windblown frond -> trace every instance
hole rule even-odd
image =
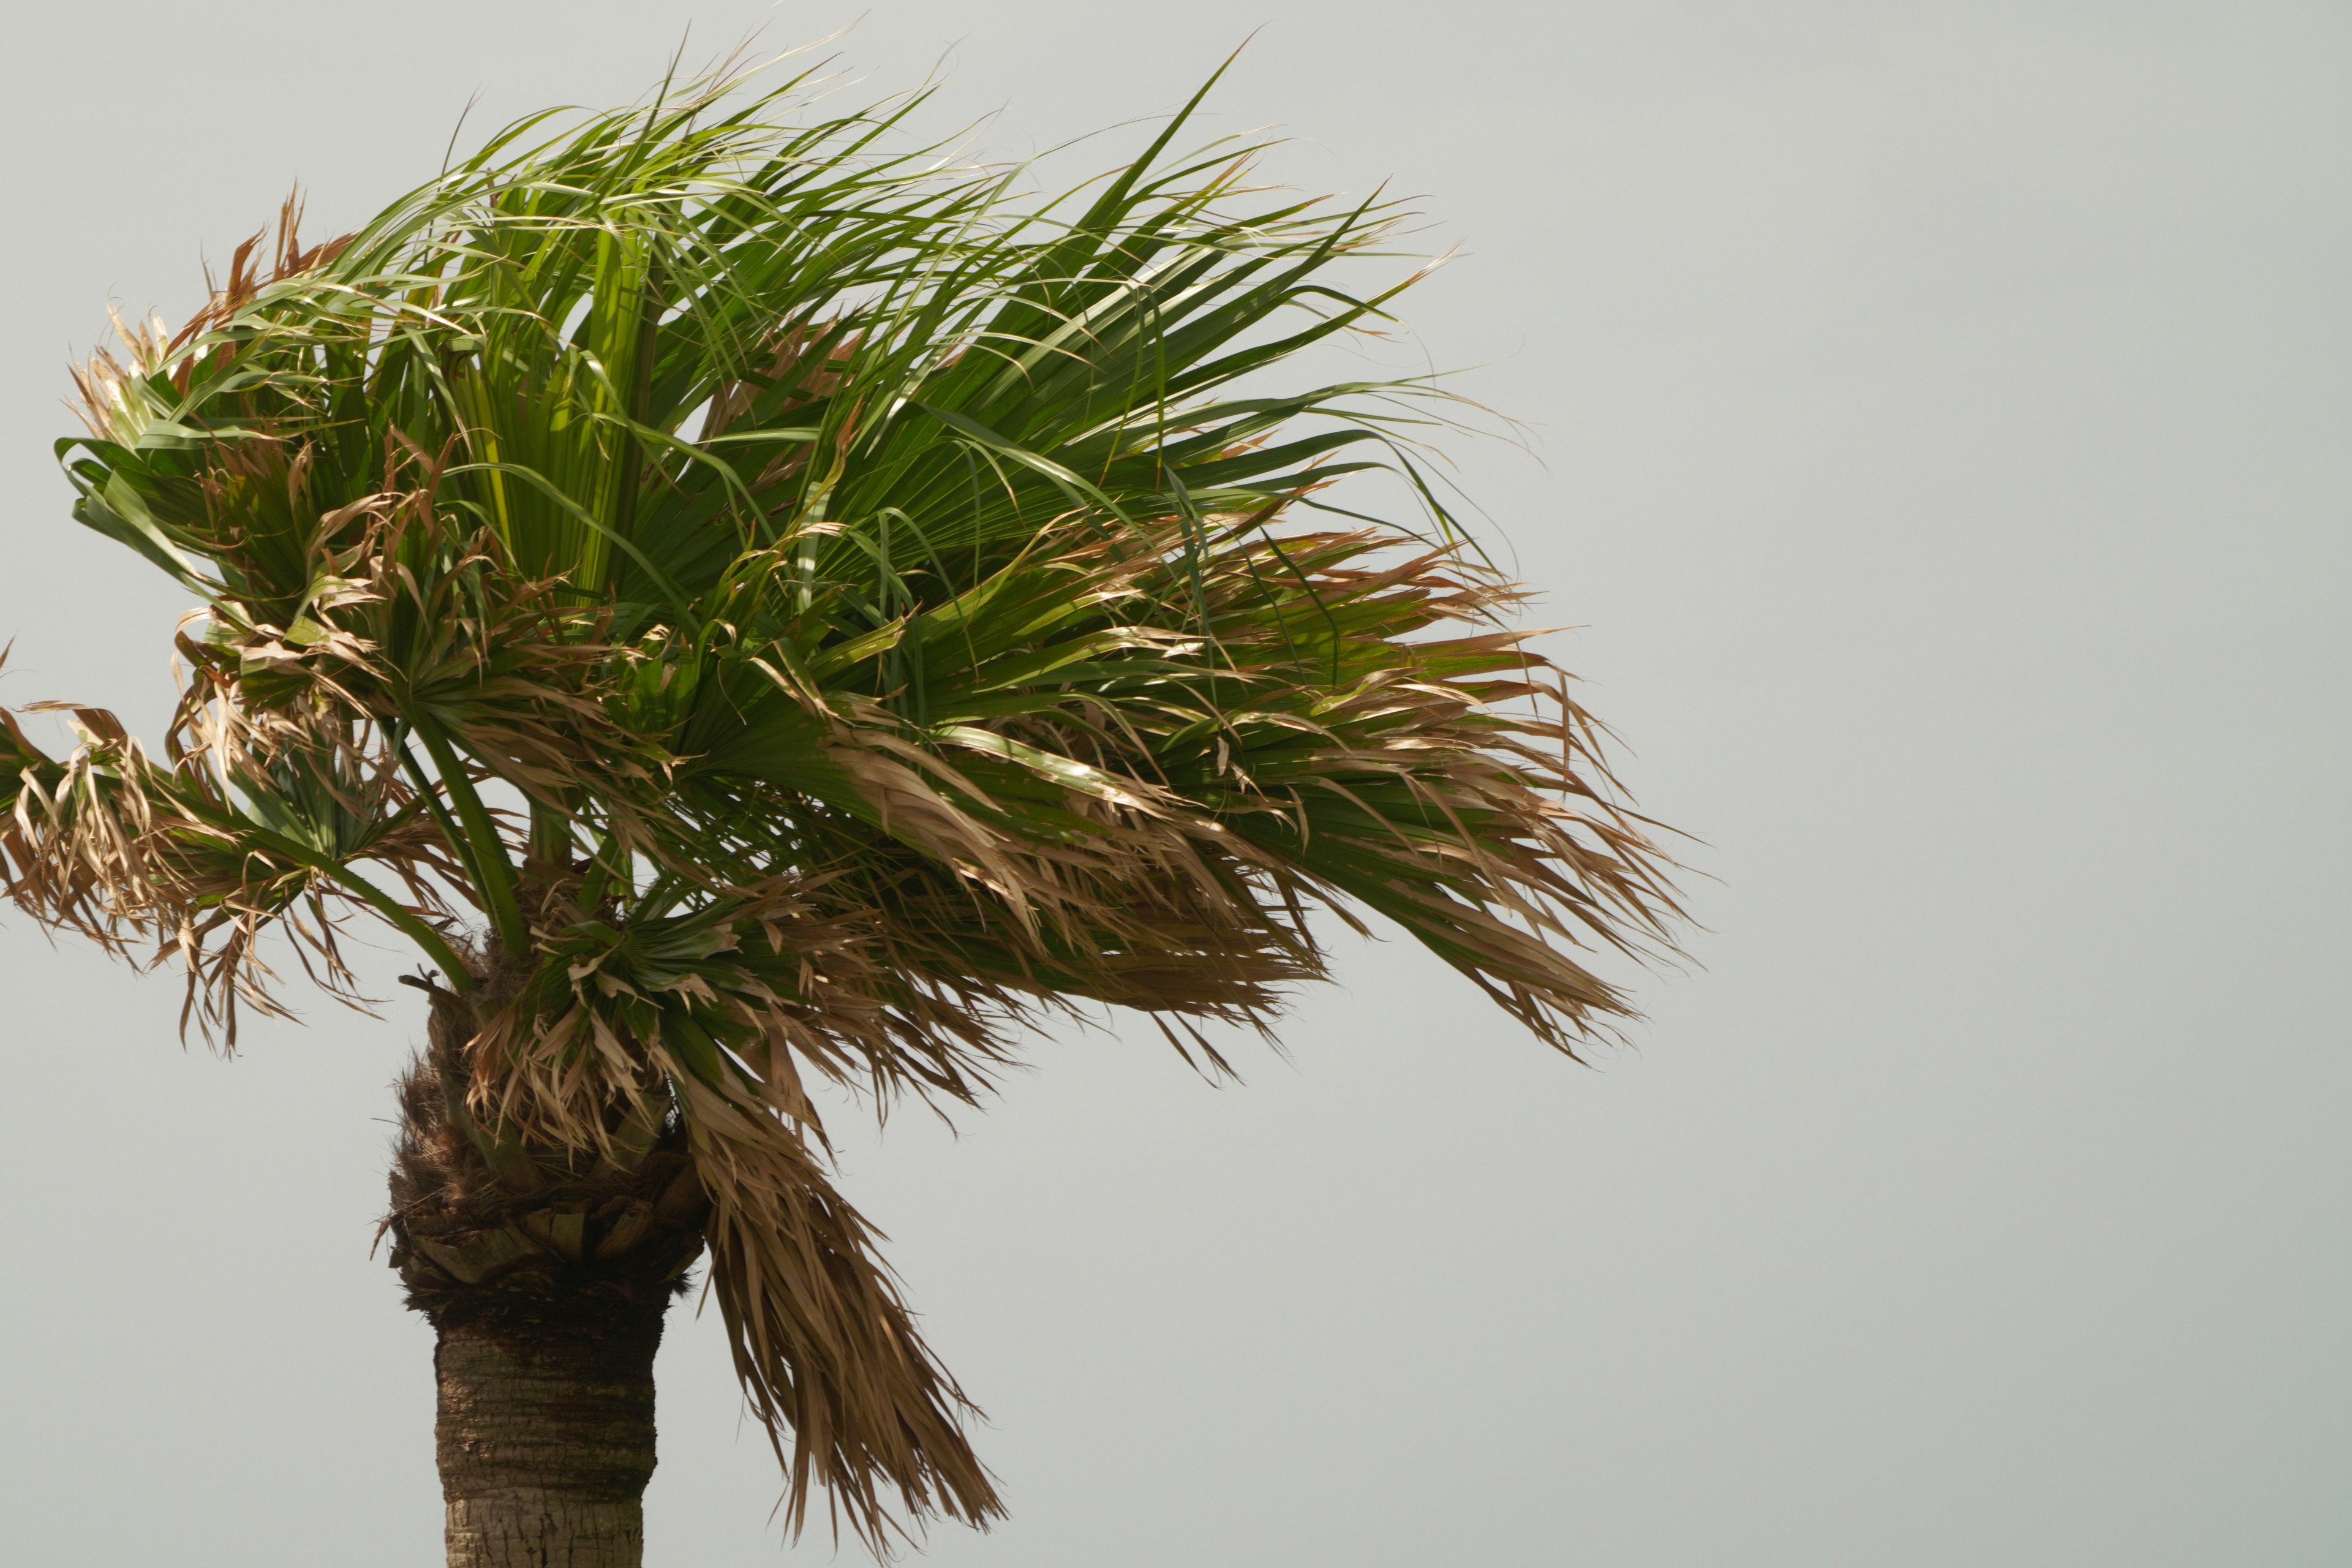
[[[257,939],[283,926],[325,984],[349,993],[335,932],[362,909],[395,924],[467,1001],[468,1114],[500,1136],[604,1160],[646,1128],[676,1127],[709,1207],[712,1277],[751,1406],[785,1453],[795,1526],[814,1482],[869,1542],[903,1514],[985,1521],[999,1501],[959,1426],[964,1398],[919,1339],[864,1222],[833,1188],[808,1075],[890,1100],[975,1100],[1033,1023],[1102,1005],[1150,1014],[1207,1069],[1223,1066],[1205,1024],[1270,1029],[1286,991],[1326,972],[1312,909],[1383,915],[1564,1052],[1631,1008],[1580,954],[1668,944],[1668,863],[1619,796],[1567,679],[1507,624],[1523,592],[1483,563],[1434,498],[1415,442],[1444,426],[1446,397],[1422,379],[1268,390],[1312,344],[1386,326],[1385,294],[1350,293],[1337,263],[1379,256],[1399,214],[1255,188],[1245,144],[1168,156],[1183,115],[1135,163],[1056,202],[904,137],[913,98],[868,112],[810,118],[801,79],[760,96],[725,77],[552,136],[529,120],[348,237],[305,247],[289,202],[268,267],[248,243],[207,307],[176,333],[141,327],[79,377],[89,436],[59,443],[82,521],[137,551],[203,599],[178,642],[187,682],[161,761],[100,710],[74,708],[78,749],[52,759],[0,711],[0,864],[21,907],[121,949],[141,939],[185,964],[194,1016],[234,1040],[237,1005],[274,1006]],[[1372,469],[1400,476],[1424,508],[1410,526],[1340,510],[1328,487]]]

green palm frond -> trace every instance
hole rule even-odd
[[[1034,1020],[1097,1004],[1141,1010],[1216,1067],[1204,1021],[1269,1028],[1286,989],[1325,972],[1310,909],[1384,915],[1563,1051],[1630,1008],[1578,953],[1668,943],[1669,865],[1617,795],[1564,677],[1504,624],[1520,592],[1467,547],[1420,465],[1453,405],[1425,379],[1278,387],[1297,355],[1328,338],[1384,328],[1389,299],[1342,285],[1391,242],[1397,209],[1314,202],[1252,184],[1250,144],[1171,156],[1184,114],[1136,162],[1055,202],[906,134],[918,97],[867,112],[811,118],[803,79],[759,95],[723,77],[625,112],[520,123],[351,236],[305,249],[289,203],[270,262],[249,242],[206,309],[177,332],[139,328],[80,378],[89,435],[58,443],[80,519],[203,596],[182,705],[160,761],[99,710],[76,709],[79,749],[51,759],[0,712],[0,861],[16,901],[49,921],[181,956],[198,1016],[234,1033],[237,1005],[274,1006],[257,941],[282,926],[347,994],[335,931],[362,910],[390,921],[493,1020],[472,1047],[474,1110],[517,1135],[586,1150],[681,1111],[710,1212],[713,1277],[752,1406],[790,1455],[793,1521],[819,1481],[872,1540],[889,1508],[983,1521],[997,1499],[957,1426],[962,1397],[922,1346],[858,1216],[829,1185],[806,1074],[889,1096],[971,1101]],[[1376,469],[1401,477],[1424,508],[1412,526],[1342,514],[1327,487]]]

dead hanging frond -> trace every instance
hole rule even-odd
[[[797,1531],[818,1485],[835,1518],[879,1550],[906,1517],[984,1521],[1002,1509],[963,1430],[970,1404],[922,1343],[866,1224],[830,1184],[827,1146],[806,1075],[889,1099],[904,1092],[950,1103],[974,1102],[1006,1062],[1024,1026],[1091,997],[1166,1016],[1216,1069],[1225,1065],[1189,1020],[1266,1021],[1285,984],[1316,972],[1303,937],[1285,930],[1253,933],[1202,921],[1186,887],[1130,884],[1130,907],[1063,943],[1007,910],[977,921],[967,879],[915,874],[928,861],[901,853],[881,895],[872,856],[854,868],[783,880],[764,890],[676,918],[614,923],[574,907],[553,918],[535,967],[474,1041],[469,1103],[482,1125],[588,1160],[612,1157],[618,1129],[647,1123],[668,1102],[684,1108],[694,1166],[708,1199],[711,1276],[749,1404],[787,1465],[792,1526]],[[1179,907],[1195,910],[1192,924],[1168,918]]]
[[[1001,1026],[971,1005],[955,1016],[878,968],[874,921],[829,918],[804,896],[781,887],[726,911],[623,930],[576,918],[553,945],[566,962],[537,969],[474,1042],[471,1102],[482,1123],[536,1144],[610,1158],[616,1130],[647,1122],[667,1102],[683,1110],[694,1170],[708,1203],[711,1288],[721,1307],[747,1399],[788,1470],[790,1528],[800,1530],[813,1488],[825,1488],[834,1514],[879,1552],[896,1529],[890,1510],[982,1523],[1003,1509],[961,1427],[970,1404],[926,1348],[875,1246],[878,1238],[828,1180],[823,1130],[800,1078],[803,1064],[843,1076],[863,1049],[882,1059],[892,1033],[955,1040],[933,1055],[932,1087],[969,1099],[979,1084],[955,1076],[1002,1050]]]
[[[977,1411],[926,1346],[874,1246],[879,1237],[832,1185],[802,1134],[773,1114],[744,1109],[690,1079],[685,1092],[696,1169],[712,1205],[708,1226],[711,1283],[728,1328],[739,1377],[790,1479],[786,1507],[788,1529],[800,1531],[813,1489],[824,1487],[831,1510],[878,1554],[899,1530],[891,1510],[917,1520],[937,1516],[981,1526],[1004,1510],[962,1426]]]

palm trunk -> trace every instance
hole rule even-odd
[[[642,1495],[656,1464],[653,1365],[666,1311],[702,1247],[707,1205],[678,1121],[616,1128],[610,1154],[546,1149],[478,1124],[465,1101],[477,1016],[463,999],[436,994],[427,1047],[400,1086],[404,1115],[386,1226],[410,1303],[436,1328],[437,1454],[446,1507],[448,1568],[639,1568],[643,1555]]]
[[[640,1568],[644,1551],[642,1496],[656,1464],[653,1366],[665,1303],[614,1303],[594,1322],[574,1313],[557,1322],[444,1321],[436,1352],[438,1462],[446,1510],[446,1537],[448,1568]]]

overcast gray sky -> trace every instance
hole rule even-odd
[[[1213,129],[1286,126],[1294,182],[1414,192],[1461,257],[1409,301],[1424,350],[1532,430],[1539,463],[1496,443],[1463,451],[1463,476],[1534,584],[1644,807],[1694,834],[1696,970],[1645,980],[1636,1044],[1580,1068],[1546,1053],[1409,943],[1357,948],[1237,1089],[1202,1086],[1149,1032],[1038,1042],[1037,1070],[952,1138],[912,1115],[847,1146],[848,1191],[884,1228],[933,1342],[983,1406],[1012,1522],[932,1537],[932,1562],[1045,1568],[1552,1563],[1603,1568],[2314,1565],[2352,1562],[2352,1140],[2347,1140],[2347,500],[2352,500],[2352,9],[2250,0],[1917,5],[1204,0],[1179,6],[877,2],[840,49],[881,91],[950,68],[935,125],[996,113],[982,144],[1011,154],[1175,103],[1261,26],[1213,103]],[[428,1333],[371,1257],[396,1068],[423,1025],[409,1001],[376,1023],[320,1005],[226,1064],[175,1043],[178,986],[46,942],[16,915],[0,921],[8,1094],[0,1098],[0,1558],[21,1564],[414,1567],[439,1560]],[[0,342],[0,637],[16,641],[0,699],[108,701],[156,736],[178,590],[69,519],[51,457],[68,361],[100,340],[108,302],[183,315],[215,263],[301,179],[321,235],[430,174],[470,96],[476,132],[544,103],[627,101],[656,78],[689,21],[698,58],[764,19],[779,46],[832,31],[853,9],[690,0],[111,3],[16,8],[0,97],[14,168]],[[677,1316],[663,1354],[648,1563],[680,1568],[829,1559],[828,1543],[775,1544],[773,1462],[738,1411],[718,1323]]]

